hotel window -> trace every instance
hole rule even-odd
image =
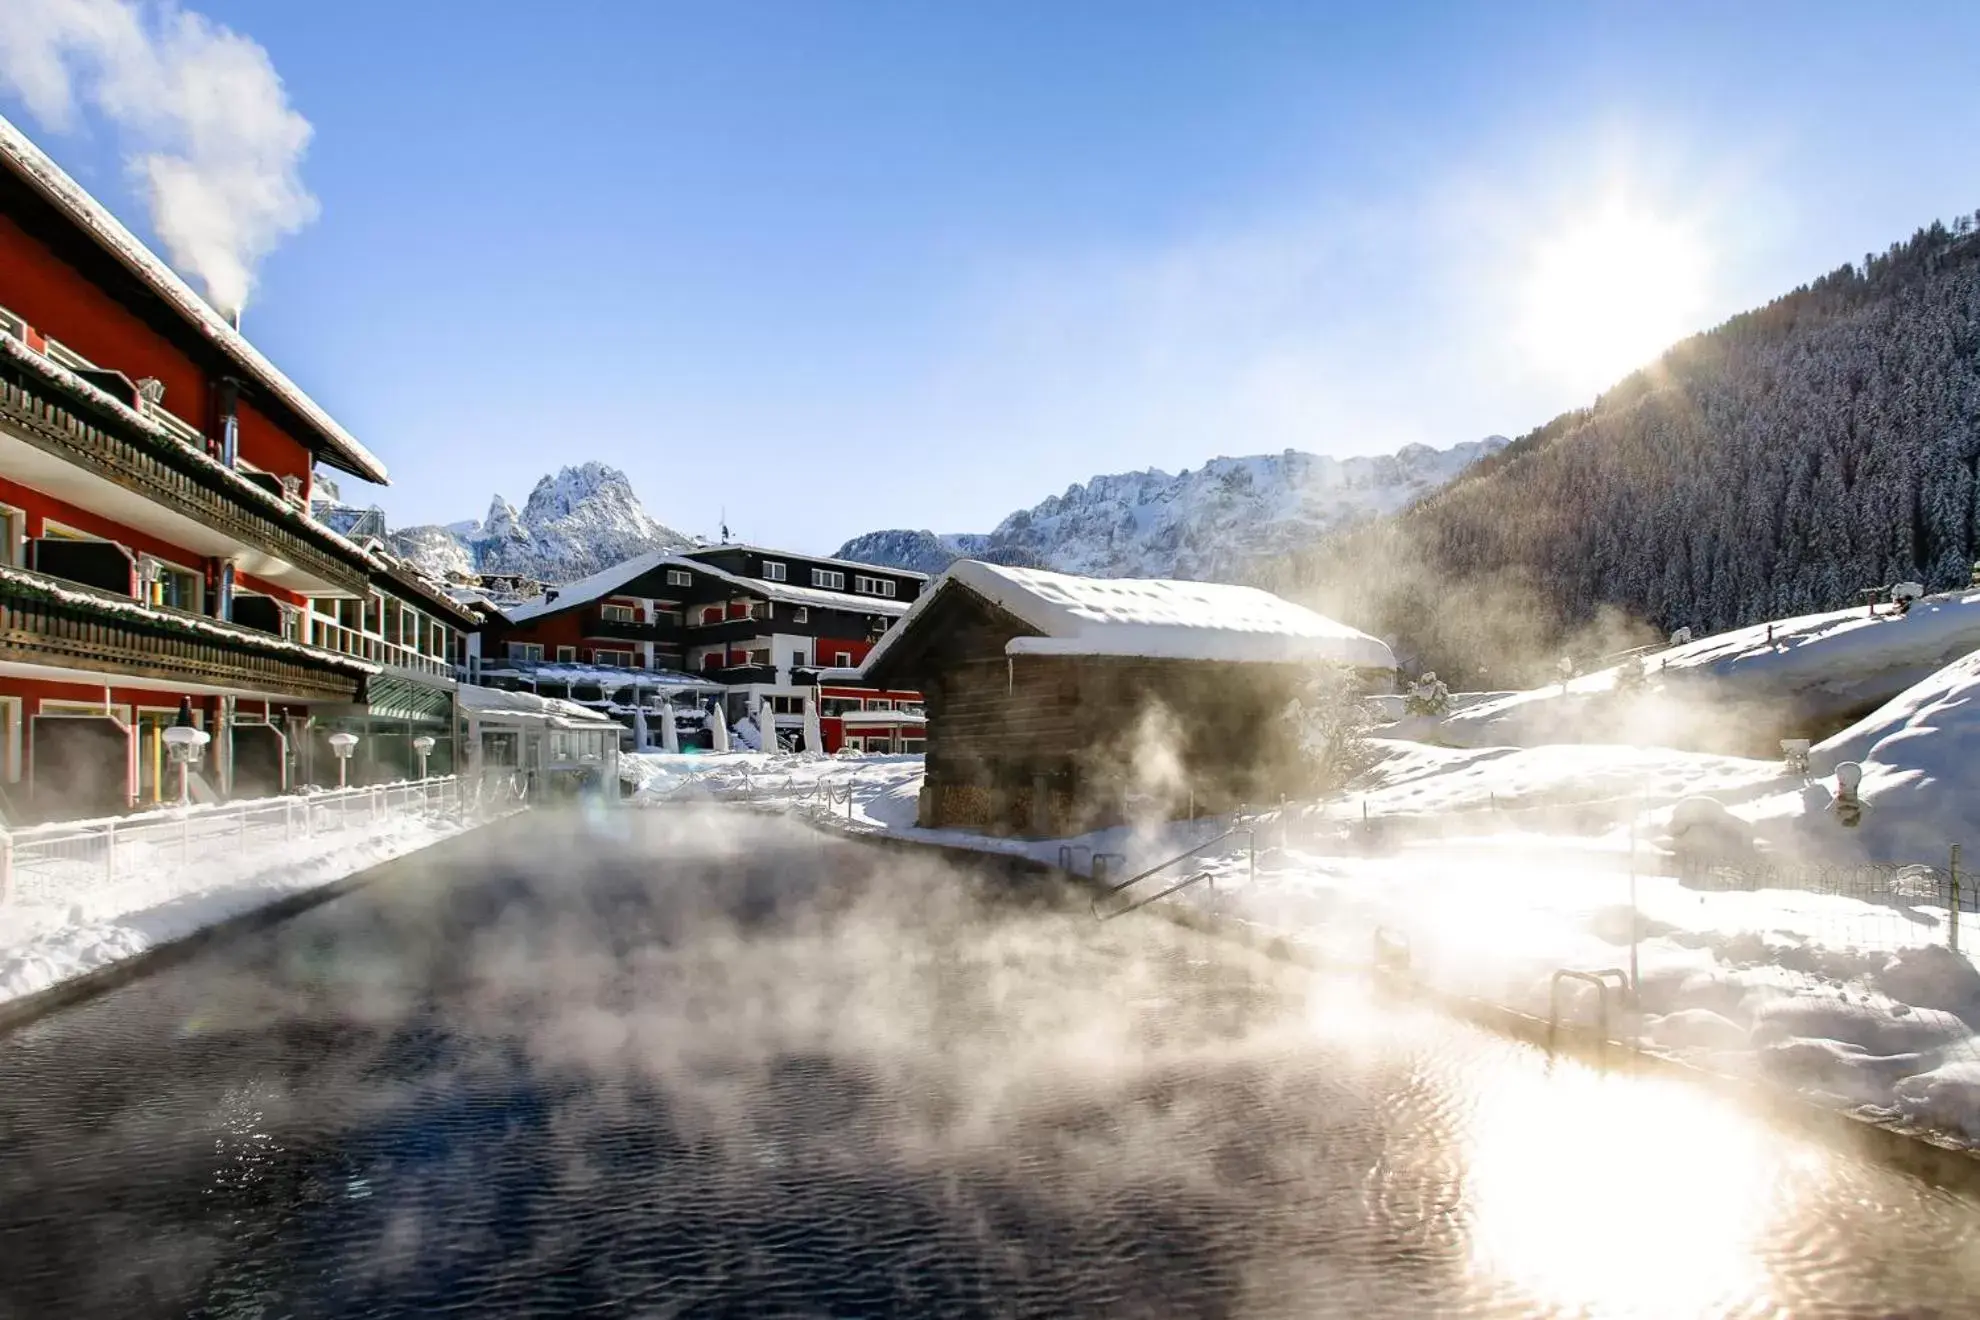
[[[808,607],[801,607],[794,607],[792,618],[793,623],[808,623]]]
[[[843,590],[845,586],[845,574],[841,571],[813,568],[811,572],[811,584],[816,587],[834,590]]]
[[[200,574],[163,561],[149,560],[148,566],[152,575],[149,598],[150,604],[195,613],[200,612],[203,580]]]
[[[602,665],[623,668],[633,668],[633,653],[629,651],[598,649],[593,652],[595,663]]]
[[[634,607],[621,604],[608,604],[601,605],[601,618],[608,622],[631,623],[636,622],[636,611]]]
[[[24,512],[18,509],[0,505],[0,536],[5,536],[4,545],[0,547],[0,563],[16,567],[24,565],[26,520]]]
[[[787,580],[787,566],[781,562],[765,560],[762,564],[762,577],[766,580],[778,582],[783,582]]]
[[[895,597],[897,593],[897,585],[894,581],[856,574],[854,581],[854,590],[858,593],[886,597]]]
[[[866,703],[866,709],[873,711],[891,711],[895,708],[891,699],[868,699]]]
[[[681,587],[687,587],[692,585],[692,574],[687,570],[669,569],[666,575],[666,582],[668,586]]]
[[[555,649],[556,660],[560,663],[574,663],[577,659],[577,650],[575,646],[560,645]]]
[[[834,653],[835,657],[834,662],[837,667],[850,667],[853,663],[853,658],[851,652],[839,651]]]
[[[826,697],[820,700],[820,712],[823,717],[838,717],[850,711],[857,711],[862,707],[858,698]]]
[[[544,650],[541,643],[527,643],[510,641],[507,645],[508,659],[527,662],[542,662]]]

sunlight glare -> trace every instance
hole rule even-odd
[[[1703,328],[1708,299],[1708,262],[1706,246],[1692,225],[1675,216],[1661,215],[1616,193],[1594,208],[1572,216],[1534,247],[1523,275],[1520,344],[1536,366],[1589,393],[1602,391],[1635,369],[1645,366],[1676,341]]]
[[[1476,1264],[1557,1305],[1604,1315],[1653,1317],[1716,1314],[1733,1299],[1764,1287],[1765,1265],[1755,1251],[1808,1158],[1771,1142],[1759,1122],[1700,1092],[1673,1083],[1603,1076],[1569,1063],[1546,1076],[1515,1070],[1481,1093],[1470,1163],[1472,1241]]]

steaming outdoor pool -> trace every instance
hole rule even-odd
[[[1372,1001],[1358,983],[1315,976],[1150,918],[1097,926],[1079,909],[997,895],[994,882],[813,834],[780,819],[715,812],[623,812],[603,822],[534,814],[494,828],[479,856],[452,851],[426,874],[359,892],[0,1040],[0,1316],[761,1314],[1530,1315],[1973,1315],[1980,1292],[1980,1207],[1763,1126],[1755,1117],[1670,1082],[1602,1078],[1436,1015]]]

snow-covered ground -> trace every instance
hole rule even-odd
[[[12,901],[0,901],[0,1003],[36,992],[290,896],[332,882],[438,842],[473,826],[451,811],[391,811],[375,819],[366,813],[340,813],[318,806],[321,825],[311,837],[237,839],[230,829],[184,856],[170,829],[161,831],[156,845],[135,841],[120,845],[113,875],[95,859],[16,865]],[[120,821],[171,822],[173,812]]]
[[[1680,800],[1711,793],[1757,836],[1818,828],[1771,815],[1784,797],[1804,805],[1805,788],[1778,763],[1652,748],[1581,745],[1463,750],[1389,741],[1368,791],[1330,802],[1274,809],[1169,878],[1207,870],[1215,885],[1195,885],[1169,901],[1202,904],[1335,956],[1366,962],[1378,930],[1409,945],[1415,972],[1434,986],[1545,1015],[1555,970],[1629,968],[1632,896],[1639,915],[1640,1032],[1649,1042],[1725,1072],[1759,1075],[1843,1107],[1866,1107],[1980,1141],[1980,969],[1946,949],[1946,912],[1922,904],[1785,890],[1715,893],[1664,875],[1672,809]],[[1230,819],[1109,829],[1067,840],[1003,839],[913,826],[922,773],[919,757],[817,758],[733,755],[628,757],[641,803],[656,804],[706,793],[811,813],[853,832],[878,832],[1059,862],[1063,847],[1082,872],[1095,852],[1114,854],[1113,873],[1127,876],[1231,828]],[[1593,1011],[1592,990],[1569,989],[1568,1012],[1586,1021]],[[1379,827],[1372,835],[1357,828],[1364,812]],[[1870,809],[1903,816],[1903,802]],[[1846,834],[1824,816],[1819,829]],[[1131,893],[1161,889],[1159,877]]]
[[[1454,747],[1533,746],[1573,742],[1642,744],[1714,750],[1762,743],[1784,723],[1836,724],[1893,697],[1980,646],[1980,591],[1926,596],[1901,615],[1882,605],[1874,617],[1862,608],[1781,620],[1733,630],[1648,655],[1644,690],[1631,696],[1617,691],[1618,668],[1609,668],[1559,683],[1465,705],[1442,720],[1413,726],[1412,735]]]

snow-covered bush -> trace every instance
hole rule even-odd
[[[1439,679],[1434,672],[1426,672],[1412,685],[1403,705],[1407,714],[1420,716],[1441,717],[1450,711],[1450,695],[1447,685]]]
[[[1348,786],[1375,763],[1377,753],[1367,738],[1372,719],[1355,689],[1352,676],[1345,668],[1325,667],[1308,679],[1286,708],[1285,717],[1300,753],[1305,757],[1314,788],[1324,791]]]

